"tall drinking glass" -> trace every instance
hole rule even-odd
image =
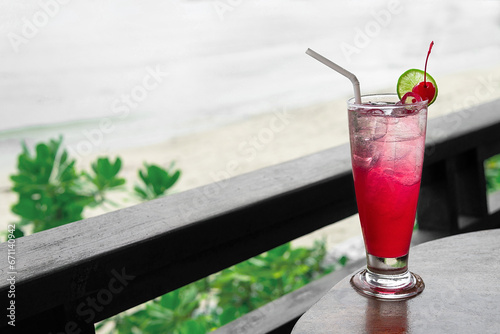
[[[362,294],[382,299],[405,299],[419,294],[425,287],[422,279],[408,270],[408,258],[418,199],[424,153],[427,116],[427,101],[402,105],[397,95],[391,94],[362,96],[361,103],[355,103],[354,99],[348,100],[348,112],[352,166],[357,203],[366,251],[367,267],[354,275],[351,279],[352,286]]]

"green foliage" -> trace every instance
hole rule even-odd
[[[52,139],[45,143],[37,143],[34,152],[30,152],[26,144],[22,142],[22,152],[18,157],[18,170],[16,174],[9,176],[13,183],[12,191],[18,194],[18,201],[13,206],[11,210],[20,217],[16,231],[18,237],[25,235],[30,230],[34,233],[83,219],[84,208],[98,206],[107,202],[114,204],[107,196],[111,190],[121,190],[127,181],[119,176],[123,161],[118,156],[113,162],[107,157],[99,157],[96,161],[91,163],[91,171],[77,171],[75,166],[76,161],[70,158],[67,151],[62,148],[62,137],[56,140]],[[140,172],[142,179],[150,183],[159,182],[159,186],[154,185],[152,190],[142,199],[152,199],[164,194],[166,189],[172,187],[177,181],[180,175],[180,171],[169,174],[172,165],[168,171],[157,166],[144,164],[147,168],[147,174]],[[169,182],[164,182],[166,174]]]
[[[217,289],[220,303],[228,306],[222,314],[222,325],[235,319],[244,314],[305,285],[317,277],[320,273],[324,274],[331,271],[331,268],[321,268],[322,261],[326,253],[324,244],[317,243],[312,249],[302,248],[292,249],[289,242],[270,251],[226,269],[214,279],[213,287]]]
[[[33,155],[23,142],[23,151],[18,158],[18,173],[10,177],[13,182],[12,190],[20,195],[18,201],[12,208],[12,212],[21,217],[20,226],[33,225],[33,232],[37,232],[78,220],[82,219],[83,209],[93,201],[93,197],[77,192],[76,187],[79,176],[75,168],[75,160],[70,159],[66,151],[61,149],[62,137],[57,140],[50,140],[47,144],[39,142]]]
[[[172,187],[178,180],[181,174],[180,170],[174,170],[174,164],[173,161],[167,171],[156,165],[144,164],[145,170],[139,170],[139,176],[144,185],[134,187],[135,192],[142,200],[149,200],[157,198],[164,195],[168,189]]]
[[[484,164],[487,187],[488,192],[494,192],[500,190],[500,155],[496,155],[486,160]]]
[[[91,164],[93,175],[85,171],[82,173],[86,180],[95,186],[95,190],[94,195],[99,197],[98,204],[105,200],[105,195],[106,191],[117,189],[121,186],[125,184],[126,180],[117,176],[121,168],[121,160],[118,156],[114,163],[110,162],[109,158],[105,157],[99,157],[97,161]]]
[[[324,242],[316,242],[311,248],[302,247],[294,248],[288,243],[255,257],[226,269],[209,277],[185,286],[147,303],[143,308],[131,314],[117,316],[100,323],[97,328],[101,328],[106,322],[115,321],[114,334],[145,333],[203,334],[222,326],[253,310],[266,304],[309,283],[313,280],[332,271],[334,266],[323,266],[326,250]],[[344,266],[348,258],[342,257],[338,262],[340,266]]]
[[[114,333],[164,333],[187,334],[205,333],[210,327],[209,318],[202,314],[194,315],[195,311],[200,308],[200,304],[202,291],[198,282],[173,291],[146,304],[144,308],[130,315],[120,315],[114,318],[115,326]]]

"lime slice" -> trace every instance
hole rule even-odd
[[[412,92],[413,88],[419,84],[419,83],[424,81],[424,71],[417,69],[410,69],[403,73],[399,78],[397,84],[397,92],[400,99],[408,92]],[[438,88],[436,83],[432,76],[428,72],[426,75],[426,81],[430,82],[434,85],[435,89],[435,94],[431,101],[429,101],[428,105],[432,104],[435,100],[438,94]]]

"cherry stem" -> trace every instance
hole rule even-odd
[[[433,48],[434,43],[432,40],[431,42],[426,59],[425,63],[424,72],[424,88],[427,88],[426,81],[426,71],[427,63],[429,56],[431,52],[432,46]]]

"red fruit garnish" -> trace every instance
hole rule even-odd
[[[431,50],[434,44],[434,42],[432,41],[429,48],[425,63],[424,72],[424,81],[413,87],[412,92],[418,94],[424,100],[426,100],[430,102],[434,99],[436,92],[436,88],[431,82],[427,82],[426,79],[427,73],[426,71],[428,59],[431,52]]]
[[[402,104],[411,104],[415,103],[420,102],[423,100],[421,96],[417,93],[413,92],[407,92],[401,99]]]
[[[431,101],[432,101],[436,93],[436,89],[432,83],[430,82],[421,82],[411,90],[413,92],[421,96],[424,100]]]

